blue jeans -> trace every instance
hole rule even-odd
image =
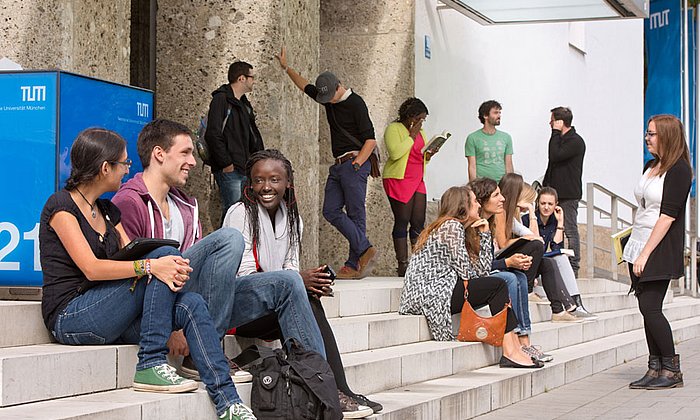
[[[528,283],[526,274],[520,271],[499,271],[489,275],[498,277],[504,280],[508,288],[512,307],[518,321],[517,326],[514,330],[518,335],[529,335],[531,332],[531,324],[529,312],[528,295]]]
[[[353,167],[351,159],[330,167],[325,189],[325,193],[322,212],[325,219],[339,231],[349,242],[349,255],[345,265],[357,270],[359,258],[371,245],[366,235],[366,210],[365,205],[367,185],[367,179],[370,173],[371,165],[368,159],[357,172]]]
[[[190,280],[185,284],[183,291],[199,293],[206,301],[220,339],[222,339],[229,328],[234,305],[234,295],[235,279],[245,247],[243,236],[237,229],[225,227],[217,230],[206,236],[185,251],[183,257],[189,259],[193,271],[190,275]]]
[[[213,174],[219,189],[222,207],[222,214],[221,221],[222,223],[229,207],[241,200],[242,186],[246,179],[245,174],[236,170],[229,172],[224,172],[221,169]]]
[[[290,270],[279,270],[281,271],[255,273],[237,278],[233,303],[233,311],[231,315],[231,328],[242,326],[272,313],[276,313],[282,334],[285,339],[292,337],[300,341],[305,348],[317,352],[326,358],[324,343],[317,323],[314,317],[303,281],[300,274],[296,271]]]
[[[218,414],[222,414],[230,406],[241,401],[230,376],[228,363],[221,348],[219,339],[203,298],[195,293],[183,292],[173,293],[167,285],[155,278],[149,282],[146,277],[139,279],[133,292],[129,289],[132,282],[127,279],[101,282],[72,300],[57,318],[52,334],[61,344],[84,345],[119,343],[139,343],[137,370],[147,369],[167,362],[168,348],[166,344],[173,329],[183,329],[195,365],[201,367],[200,374],[208,393],[215,405]],[[148,254],[146,258],[155,259],[169,255],[179,255],[179,251],[170,247],[162,247]]]

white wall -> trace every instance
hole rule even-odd
[[[633,199],[632,190],[641,173],[644,123],[643,118],[643,21],[638,19],[572,24],[559,23],[494,26],[482,26],[452,9],[436,10],[436,0],[417,0],[415,28],[416,44],[416,95],[427,104],[430,114],[425,126],[429,136],[446,128],[454,135],[428,166],[426,177],[429,198],[439,198],[448,186],[467,183],[467,169],[464,146],[467,134],[481,127],[477,114],[478,107],[485,100],[496,99],[504,106],[500,128],[513,136],[515,170],[531,181],[543,175],[547,164],[547,143],[551,132],[549,127],[550,109],[558,105],[570,106],[574,115],[573,125],[586,142],[587,150],[584,165],[584,182],[597,182],[628,199]],[[568,44],[576,35],[585,42],[585,55]],[[424,57],[424,35],[431,37],[431,60]]]

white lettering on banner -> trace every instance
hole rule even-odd
[[[137,102],[137,116],[147,118],[148,116],[149,108],[149,104],[145,103]]]
[[[649,21],[650,28],[651,30],[659,28],[665,26],[669,25],[669,21],[670,9],[666,9],[662,11],[650,14]]]
[[[46,101],[46,86],[21,86],[20,88],[22,92],[22,101],[25,102]]]
[[[0,249],[0,270],[7,271],[20,271],[20,263],[11,261],[2,261],[5,257],[15,250],[20,241],[20,233],[18,227],[9,222],[0,222],[0,233],[6,231],[10,233],[9,242]],[[32,231],[24,232],[23,239],[33,241],[33,271],[41,271],[39,249],[39,242],[38,238],[39,234],[39,223],[36,223]]]

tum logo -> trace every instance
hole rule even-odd
[[[649,25],[650,29],[654,29],[669,25],[669,19],[670,9],[666,9],[660,12],[652,13],[649,18]]]
[[[149,104],[145,103],[137,102],[137,115],[140,117],[148,117],[149,109]]]
[[[22,96],[22,102],[46,101],[46,86],[21,86]]]

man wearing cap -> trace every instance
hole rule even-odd
[[[378,257],[376,250],[369,241],[366,235],[366,212],[365,205],[367,181],[371,166],[369,158],[376,146],[376,142],[373,125],[365,102],[359,95],[344,87],[334,74],[329,72],[321,73],[317,78],[315,84],[310,84],[304,77],[288,66],[285,49],[283,47],[277,58],[282,68],[298,88],[325,107],[327,118],[330,128],[332,153],[335,159],[334,165],[330,167],[325,189],[323,208],[323,216],[330,223],[348,240],[350,245],[349,256],[342,268],[337,273],[338,278],[361,278],[370,274],[374,263]]]

